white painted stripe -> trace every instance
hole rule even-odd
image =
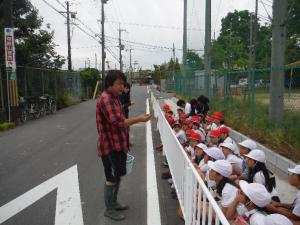
[[[147,224],[150,225],[161,225],[161,222],[160,211],[158,193],[156,177],[156,173],[154,155],[153,143],[152,138],[151,121],[148,121],[146,125],[147,148]],[[146,113],[148,114],[150,113],[149,104],[149,99],[147,99],[146,104]]]
[[[0,224],[4,222],[26,208],[31,206],[34,203],[52,191],[57,189],[56,207],[55,220],[55,225],[84,225],[83,220],[79,187],[77,165],[76,165],[68,169],[53,177],[32,189],[13,200],[4,205],[0,207]]]

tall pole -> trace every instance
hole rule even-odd
[[[122,44],[121,38],[121,34],[123,31],[127,31],[125,29],[121,29],[120,27],[120,23],[119,25],[119,30],[118,28],[119,34],[119,55],[120,71],[124,72],[123,71],[123,67],[122,56],[122,50],[124,50],[124,46]]]
[[[130,48],[129,52],[130,50],[130,62],[129,75],[130,81],[132,84],[132,49]]]
[[[287,0],[273,0],[273,10],[272,33],[272,42],[271,65],[271,74],[270,93],[269,116],[269,120],[277,124],[281,121],[283,117],[284,107],[284,70],[283,68],[285,64],[286,37],[287,7]]]
[[[173,50],[172,48],[173,54],[173,81],[175,77],[175,66],[176,62],[175,53],[175,46],[173,42]]]
[[[97,69],[97,54],[95,52],[95,69]]]
[[[185,72],[186,61],[187,47],[187,0],[184,0],[184,6],[183,23],[183,48],[182,46],[183,50],[182,61],[183,69],[183,73],[184,77],[186,75]]]
[[[105,73],[105,60],[106,56],[105,49],[105,44],[104,27],[104,22],[105,18],[104,11],[104,5],[106,2],[106,0],[101,0],[101,38],[102,54],[102,68],[101,72],[102,78],[102,91],[104,91],[104,87]]]
[[[211,68],[211,0],[206,0],[205,19],[205,37],[204,56],[204,60],[205,66],[204,64],[205,72],[205,94],[210,98],[210,88]]]
[[[70,14],[69,7],[69,3],[68,1],[66,2],[67,8],[67,33],[68,49],[68,70],[71,71],[72,69],[71,51],[71,47],[70,32]]]

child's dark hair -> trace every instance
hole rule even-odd
[[[230,185],[236,186],[234,182],[228,178],[227,177],[223,177],[223,179],[218,183],[216,187],[217,192],[221,197],[223,189],[227,183],[232,184]],[[217,171],[216,173],[220,175]]]
[[[265,164],[260,162],[256,161],[256,164],[253,169],[249,168],[248,184],[249,183],[253,183],[253,180],[256,173],[262,171],[263,174],[265,178],[265,186],[268,191],[268,192],[272,192],[273,188],[277,187],[276,186],[276,183],[275,178],[272,173],[270,178],[270,174],[271,172],[267,169]]]
[[[113,86],[114,82],[117,80],[122,80],[125,84],[126,82],[126,78],[125,74],[118,70],[110,70],[107,73],[106,77],[105,75],[105,88],[107,88],[111,86]]]
[[[131,87],[131,86],[127,81],[124,85],[124,87],[130,89]]]
[[[185,105],[185,101],[181,99],[180,98],[177,102],[177,106],[182,107],[186,106]]]

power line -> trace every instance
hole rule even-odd
[[[266,8],[265,3],[261,0],[260,1],[260,2],[263,6],[264,9],[268,16],[268,18],[271,22],[272,20],[272,18],[269,14]]]
[[[124,22],[112,21],[106,21],[109,23],[119,24],[120,23],[124,25],[130,25],[134,26],[149,27],[153,28],[168,29],[179,30],[183,30],[183,28],[181,27],[172,26],[160,25],[143,24],[137,23]],[[189,28],[186,30],[197,31],[204,31],[204,29],[194,28]]]
[[[62,7],[66,9],[66,6],[58,0],[55,1],[60,4]]]

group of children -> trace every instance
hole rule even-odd
[[[229,135],[230,130],[224,123],[224,119],[222,114],[218,112],[214,112],[211,116],[202,113],[186,114],[184,108],[178,107],[176,114],[171,110],[169,105],[165,104],[163,107],[166,119],[172,128],[178,140],[194,165],[200,176],[215,195],[215,197],[226,218],[234,224],[241,225],[280,225],[300,224],[300,191],[298,191],[295,201],[290,204],[281,203],[276,188],[275,176],[266,168],[266,157],[263,151],[258,149],[256,143],[251,140],[245,140],[237,144]],[[290,175],[290,184],[296,188],[300,188],[300,164],[293,169],[289,169]],[[168,181],[171,185],[174,181],[169,177]],[[163,178],[168,178],[167,174],[163,174]]]

